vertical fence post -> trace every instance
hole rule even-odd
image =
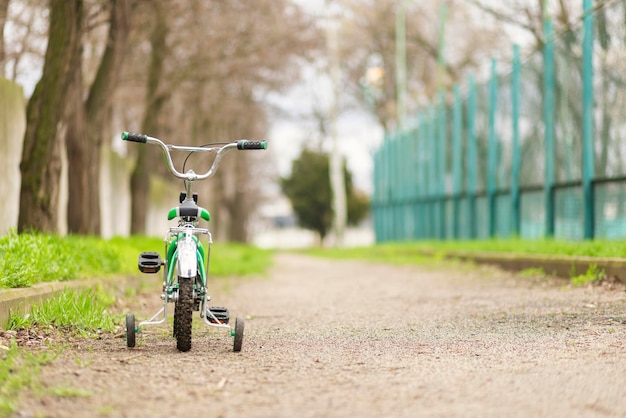
[[[378,155],[379,163],[380,167],[377,172],[379,188],[377,199],[378,202],[377,211],[379,219],[379,229],[378,229],[380,236],[379,241],[384,242],[385,240],[386,205],[386,183],[387,179],[385,155],[385,137],[383,137],[383,142],[379,150]]]
[[[396,154],[395,139],[395,134],[392,134],[389,139],[388,159],[387,161],[390,174],[389,191],[390,195],[389,200],[389,208],[390,218],[388,230],[388,241],[395,241],[395,236],[396,216],[395,205],[397,193],[396,192],[396,185],[397,175],[395,155]]]
[[[423,188],[425,183],[423,175],[423,146],[422,148],[423,141],[421,123],[421,111],[417,116],[417,124],[415,136],[416,136],[416,178],[417,180],[416,195],[414,213],[416,225],[414,239],[422,239],[422,231],[423,215],[421,206],[421,202],[423,193]]]
[[[439,93],[438,114],[437,120],[438,124],[438,136],[437,140],[438,144],[438,189],[437,193],[438,197],[438,211],[439,223],[438,236],[441,240],[446,238],[446,183],[447,163],[446,165],[447,147],[447,119],[446,110],[445,93],[442,88]]]
[[[405,199],[405,186],[407,179],[405,175],[405,163],[406,149],[404,149],[404,132],[401,131],[396,134],[396,157],[395,162],[397,169],[396,186],[398,190],[398,194],[396,200],[396,214],[397,216],[395,228],[395,240],[399,241],[403,240],[404,234],[404,215],[403,211]]]
[[[544,24],[544,35],[545,39],[544,54],[544,127],[545,167],[544,182],[545,204],[545,217],[546,221],[545,232],[546,237],[554,237],[554,231],[555,220],[554,201],[555,166],[555,128],[554,113],[555,109],[554,92],[554,38],[552,21],[550,17],[545,17]]]
[[[419,154],[417,136],[417,130],[412,130],[409,134],[410,171],[410,177],[411,179],[409,212],[412,219],[413,228],[411,232],[410,239],[414,241],[417,237],[417,230],[418,224],[417,207],[419,180],[419,174],[418,169],[419,165],[418,158]]]
[[[417,120],[418,158],[418,181],[419,185],[418,192],[418,200],[416,212],[417,232],[417,239],[424,239],[425,214],[423,201],[426,195],[427,179],[427,171],[426,164],[427,158],[426,153],[427,151],[425,146],[426,140],[426,136],[424,130],[424,119],[423,112],[419,112]]]
[[[583,165],[582,169],[584,201],[585,210],[584,215],[584,239],[594,239],[594,190],[593,186],[594,170],[594,126],[593,113],[594,107],[593,66],[594,26],[593,7],[593,0],[583,0],[584,20],[583,59],[583,84],[582,139],[583,143],[582,152]]]
[[[400,158],[402,158],[402,166],[400,182],[402,183],[402,194],[403,194],[401,206],[401,219],[402,239],[407,241],[409,232],[412,228],[411,224],[412,220],[407,214],[407,209],[409,202],[409,187],[413,180],[410,174],[410,159],[411,154],[408,140],[409,140],[408,132],[405,128],[401,135],[400,150]]]
[[[387,146],[385,142],[383,142],[382,152],[380,156],[381,165],[381,169],[380,173],[381,177],[381,192],[379,196],[380,210],[379,208],[381,238],[382,242],[387,241],[387,233],[388,211],[389,204],[388,201],[388,190],[389,174],[387,170]]]
[[[379,177],[378,173],[380,168],[379,161],[380,148],[373,153],[373,169],[372,174],[373,192],[370,206],[371,208],[372,217],[374,232],[375,242],[380,242],[380,237],[378,219],[378,197],[380,189],[379,182]]]
[[[460,208],[462,168],[462,108],[462,103],[461,98],[460,87],[457,83],[454,87],[453,118],[453,139],[452,160],[453,182],[453,239],[460,239]]]
[[[394,230],[393,228],[394,241],[399,241],[401,238],[399,234],[399,225],[401,222],[401,216],[402,188],[403,179],[402,178],[402,158],[400,152],[402,135],[401,131],[396,131],[394,136],[393,145],[394,155],[393,159],[394,175]]]
[[[376,195],[376,204],[375,208],[376,212],[377,222],[376,234],[377,242],[383,242],[384,240],[383,230],[384,216],[384,183],[385,179],[384,172],[384,142],[383,142],[377,152],[376,156],[377,158],[376,171],[375,175],[377,188]]]
[[[475,129],[476,105],[476,94],[474,77],[470,75],[468,81],[467,116],[467,129],[468,151],[467,170],[468,190],[469,212],[469,233],[470,239],[475,239],[477,235],[476,220],[476,194],[477,172],[478,161],[477,158],[477,141]]]
[[[399,145],[401,136],[399,132],[395,132],[392,142],[392,167],[394,172],[393,177],[392,189],[393,191],[392,203],[393,207],[393,224],[392,241],[399,241],[399,235],[398,233],[400,221],[399,211],[401,199],[401,175],[400,171],[402,167],[400,161]]]
[[[436,238],[436,219],[435,200],[437,192],[437,154],[436,127],[435,119],[436,115],[436,110],[433,106],[429,107],[428,122],[429,161],[429,188],[428,211],[428,234],[429,238]]]
[[[497,65],[495,59],[491,61],[491,76],[490,83],[489,112],[488,121],[489,125],[488,130],[489,139],[488,154],[488,178],[487,185],[489,213],[489,237],[493,239],[496,235],[496,185],[497,175],[498,153],[498,142],[496,130],[497,92]]]
[[[430,154],[430,140],[428,132],[428,114],[426,109],[420,115],[421,146],[422,154],[422,178],[423,182],[421,212],[422,213],[421,222],[422,227],[421,231],[423,239],[428,238],[428,232],[429,216],[427,199],[429,195],[430,175],[430,168],[429,166],[431,157]]]
[[[393,205],[393,189],[392,191],[394,177],[393,174],[393,166],[391,162],[392,156],[392,141],[391,134],[386,135],[385,165],[385,170],[387,174],[386,189],[386,222],[385,229],[386,241],[390,241],[392,238],[393,212],[392,213]]]
[[[384,149],[383,158],[384,192],[383,198],[384,200],[384,212],[383,233],[384,241],[390,241],[391,221],[392,223],[391,204],[391,185],[392,181],[391,177],[392,173],[390,167],[391,167],[390,160],[390,139],[388,134],[386,134],[384,140],[383,151]]]
[[[413,154],[411,144],[411,136],[409,130],[405,128],[402,139],[401,154],[404,162],[403,165],[402,181],[403,185],[403,199],[402,210],[403,238],[405,241],[411,238],[413,231],[413,218],[410,214],[411,196],[411,190],[415,180],[414,176],[412,174],[412,160]]]
[[[519,184],[520,180],[521,162],[520,135],[519,127],[520,101],[520,71],[521,67],[520,60],[520,50],[519,45],[515,44],[513,48],[513,59],[512,82],[511,88],[512,92],[512,159],[511,182],[512,226],[512,231],[515,236],[519,238],[521,221]]]
[[[415,239],[417,221],[416,223],[415,211],[417,196],[417,186],[418,182],[417,167],[417,150],[416,131],[413,129],[407,131],[407,149],[408,171],[409,182],[408,187],[408,198],[406,210],[411,222],[411,229],[407,239],[411,240]]]
[[[395,241],[402,241],[404,237],[403,232],[404,228],[401,227],[404,225],[404,213],[403,213],[405,198],[405,186],[407,179],[405,175],[405,162],[406,150],[404,147],[404,131],[400,130],[396,135],[396,166],[397,170],[396,185],[398,191],[398,195],[396,199],[396,210],[397,218],[395,228]]]

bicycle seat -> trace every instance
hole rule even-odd
[[[168,220],[171,220],[177,217],[180,217],[186,220],[190,219],[194,219],[198,217],[207,221],[211,220],[210,219],[210,215],[208,211],[204,208],[200,207],[192,200],[186,200],[179,206],[175,207],[171,209],[168,214]]]

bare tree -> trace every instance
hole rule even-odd
[[[161,19],[155,11],[156,28],[150,40],[151,54],[146,92],[146,107],[142,131],[154,135],[175,134],[176,141],[199,145],[203,143],[264,136],[266,115],[260,104],[267,92],[285,87],[298,78],[298,61],[308,55],[311,48],[316,44],[315,29],[297,6],[286,0],[266,0],[196,1],[183,3],[169,2]],[[220,205],[216,212],[225,214],[229,221],[219,223],[221,235],[241,242],[247,238],[245,230],[251,206],[250,180],[255,170],[247,164],[250,157],[246,154],[225,158],[217,177],[211,183],[215,186],[214,201]],[[133,207],[133,233],[144,231],[145,221],[137,211],[145,211],[149,189],[147,173],[155,171],[147,147],[137,147],[138,161],[132,181]],[[158,57],[162,67],[154,66]],[[147,118],[154,118],[149,124]]]
[[[223,46],[200,56],[205,58],[191,67],[196,77],[207,78],[207,88],[200,102],[202,106],[194,108],[200,110],[196,117],[206,126],[212,127],[211,132],[220,132],[216,135],[224,140],[265,136],[267,114],[260,102],[264,92],[284,88],[296,80],[298,76],[298,62],[310,56],[312,50],[320,46],[318,32],[312,21],[295,6],[286,1],[268,1],[258,2],[238,1],[219,8],[220,12],[203,17],[214,24],[193,26],[205,31],[209,28],[216,29],[215,33],[199,33],[198,39],[213,39],[213,44]],[[237,241],[246,241],[248,220],[259,193],[260,183],[254,180],[256,171],[253,165],[256,156],[262,159],[262,155],[242,154],[226,160],[214,181],[218,215],[220,215],[217,234],[225,238]],[[196,44],[200,51],[203,44]],[[254,22],[265,22],[255,26]],[[234,25],[235,31],[229,30]]]
[[[50,0],[50,25],[48,43],[42,76],[35,89],[27,107],[27,124],[20,167],[21,177],[20,208],[18,223],[18,232],[37,230],[54,233],[57,229],[58,196],[61,164],[59,156],[59,124],[63,117],[64,101],[64,94],[69,88],[73,74],[71,64],[76,62],[76,57],[80,52],[80,37],[82,25],[83,4],[81,0]]]
[[[443,74],[439,75],[440,32],[440,8],[445,0],[431,2],[406,2],[406,44],[407,112],[413,113],[426,104],[434,100],[440,88],[449,88],[482,63],[485,51],[493,52],[503,46],[499,26],[487,27],[472,17],[466,5],[454,1],[454,7],[448,7],[444,55]],[[395,125],[397,92],[396,73],[396,14],[398,2],[394,0],[343,0],[345,10],[340,37],[345,89],[344,91],[360,102],[367,102],[381,124],[387,130]]]
[[[548,15],[552,17],[555,23],[555,28],[558,33],[571,31],[578,25],[579,19],[582,14],[581,2],[576,0],[559,0],[556,2],[545,2],[545,0],[515,0],[496,3],[483,0],[469,0],[469,3],[488,15],[503,23],[522,30],[531,35],[537,47],[542,48],[545,42],[544,35],[544,18]],[[606,3],[606,1],[601,1],[597,3]],[[546,8],[549,4],[551,8]]]
[[[167,12],[163,3],[155,0],[152,4],[151,12],[154,19],[150,39],[150,55],[147,79],[144,117],[141,126],[141,131],[156,136],[163,130],[159,121],[165,104],[172,92],[163,88],[163,84],[166,61],[170,52],[167,42],[167,37],[169,33],[170,25],[167,19]],[[155,155],[152,147],[137,147],[137,161],[131,177],[131,234],[144,234],[146,230],[147,209],[149,201],[151,165]]]
[[[0,8],[6,5],[4,27],[11,30],[3,30],[0,34],[3,39],[0,47],[3,51],[3,57],[0,61],[0,67],[5,71],[1,73],[15,82],[20,75],[26,80],[31,76],[39,72],[43,63],[48,33],[48,26],[49,16],[47,11],[49,8],[48,1],[40,0],[30,0],[14,1],[0,0]],[[2,20],[1,16],[4,12],[0,11],[0,21]]]
[[[71,233],[84,234],[100,234],[100,213],[99,182],[101,146],[111,119],[111,106],[112,92],[117,84],[121,63],[124,56],[130,25],[132,0],[108,0],[107,4],[110,18],[105,48],[99,63],[94,80],[90,86],[86,100],[84,100],[84,90],[82,52],[78,62],[73,65],[74,70],[73,91],[66,141],[69,166],[69,188],[68,229]]]

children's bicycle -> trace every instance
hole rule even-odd
[[[144,252],[139,255],[138,268],[142,273],[157,274],[163,266],[163,306],[151,318],[136,325],[134,313],[126,314],[126,342],[128,347],[135,347],[137,334],[143,326],[163,324],[167,318],[167,307],[169,303],[174,303],[173,333],[179,351],[185,352],[191,350],[193,311],[199,311],[200,317],[208,326],[227,329],[234,338],[233,351],[237,352],[241,351],[244,332],[244,318],[236,317],[234,329],[230,327],[230,313],[225,307],[209,307],[208,303],[211,299],[208,293],[207,280],[212,236],[208,229],[198,227],[199,220],[210,221],[210,215],[207,210],[197,205],[198,195],[191,190],[194,181],[207,179],[214,175],[224,154],[232,149],[245,150],[266,149],[266,141],[242,140],[226,143],[209,144],[201,147],[168,145],[159,139],[142,134],[122,132],[122,140],[146,144],[154,144],[160,146],[164,152],[169,170],[175,177],[184,180],[185,190],[179,197],[180,206],[172,208],[168,214],[168,220],[178,219],[178,226],[170,228],[165,237],[165,260],[156,252]],[[182,173],[176,169],[172,160],[171,151],[216,153],[208,172],[198,174],[191,170]]]

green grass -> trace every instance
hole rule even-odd
[[[8,328],[15,330],[34,327],[51,327],[70,330],[86,337],[95,336],[101,331],[113,331],[120,319],[108,311],[115,301],[113,297],[101,290],[86,289],[82,290],[68,290],[61,292],[56,296],[41,303],[32,306],[30,314],[22,315],[12,314],[9,319]]]
[[[110,310],[116,299],[102,289],[67,290],[39,304],[32,305],[30,314],[23,315],[11,314],[7,329],[18,331],[18,336],[21,329],[38,328],[48,331],[52,328],[64,331],[58,336],[76,335],[89,338],[98,337],[101,332],[114,331],[120,321],[120,316],[111,314]],[[14,338],[7,347],[0,344],[0,417],[9,415],[15,410],[20,394],[30,390],[36,394],[42,392],[58,397],[78,397],[91,396],[91,393],[77,388],[63,386],[59,387],[43,388],[39,382],[40,369],[41,365],[51,362],[60,354],[64,347],[62,344],[57,344],[59,337],[51,344],[47,342],[44,350],[33,351],[19,347]]]
[[[19,235],[11,233],[0,238],[0,288],[29,286],[42,281],[69,280],[110,275],[140,274],[137,269],[137,255],[143,251],[157,251],[163,255],[164,242],[157,238],[134,237],[106,240],[90,237],[61,237],[36,234]],[[113,315],[110,310],[115,301],[115,297],[99,289],[67,290],[46,301],[31,307],[31,312],[26,315],[11,314],[7,328],[14,330],[42,327],[46,330],[50,327],[85,337],[97,337],[101,332],[114,331],[121,321],[119,315]],[[20,348],[13,339],[8,346],[3,346],[0,339],[0,416],[7,416],[14,412],[20,393],[31,390],[36,393],[43,390],[39,382],[39,373],[41,365],[53,360],[60,351],[47,349],[36,353]],[[220,243],[211,247],[211,259],[210,274],[214,276],[239,276],[263,274],[272,263],[272,252],[244,245]],[[71,387],[47,388],[47,393],[61,397],[92,396],[90,392]]]
[[[519,272],[519,275],[523,277],[544,277],[546,276],[545,269],[542,267],[530,267],[532,268],[527,268]]]
[[[45,388],[41,383],[40,378],[41,367],[54,361],[61,352],[61,347],[49,347],[44,350],[32,351],[19,347],[16,341],[12,338],[6,347],[0,343],[0,417],[9,416],[13,413],[17,407],[20,394],[31,390],[36,396],[41,393],[49,393],[55,396],[62,397],[91,396],[91,394],[80,389],[76,389],[60,387]]]
[[[265,249],[261,249],[241,244],[213,244],[211,248],[209,274],[213,276],[244,276],[260,274],[264,274],[272,264],[273,251]]]
[[[139,243],[141,240],[132,240],[128,243],[113,240],[108,241],[92,237],[81,237],[73,236],[61,237],[53,235],[35,234],[17,234],[12,232],[0,238],[0,288],[8,288],[27,287],[37,283],[53,281],[65,281],[89,277],[101,277],[108,274],[125,273],[130,272],[130,264],[126,254],[133,250],[135,242]]]
[[[611,257],[626,258],[626,243],[622,241],[576,241],[546,240],[531,240],[513,239],[501,240],[495,239],[493,240],[461,241],[429,241],[410,243],[401,243],[387,244],[393,248],[412,249],[422,251],[447,252],[493,252],[497,253],[502,252],[513,254],[534,254],[568,256]]]
[[[26,287],[37,283],[55,281],[64,281],[118,274],[126,275],[137,274],[137,255],[143,251],[158,251],[163,257],[164,247],[163,240],[158,238],[136,237],[125,238],[119,237],[108,240],[92,237],[69,236],[65,237],[40,234],[18,234],[12,232],[0,237],[0,289]],[[271,252],[248,246],[233,244],[219,244],[213,246],[210,273],[215,276],[226,276],[256,274],[263,273],[271,263]]]
[[[450,241],[428,241],[393,243],[387,243],[366,247],[339,249],[313,249],[305,250],[306,254],[336,259],[356,259],[397,264],[423,264],[441,261],[446,254],[452,255],[462,253],[474,254],[495,253],[505,253],[509,255],[571,256],[626,258],[626,242],[618,241],[592,241],[578,242],[551,240],[532,240],[510,239],[508,240]]]
[[[15,340],[11,340],[8,346],[0,346],[0,416],[7,416],[14,412],[17,402],[19,394],[26,389],[34,389],[38,387],[39,383],[39,374],[41,366],[52,361],[58,356],[58,352],[49,350],[33,353],[19,348]]]
[[[90,397],[93,395],[92,392],[87,391],[73,387],[68,387],[62,386],[60,387],[55,387],[48,390],[49,393],[57,397],[69,398],[82,397]]]
[[[305,250],[306,254],[334,259],[353,259],[366,260],[374,262],[381,262],[400,265],[407,264],[427,264],[439,261],[441,258],[439,254],[435,254],[435,256],[424,254],[412,248],[405,247],[402,245],[378,245],[369,247],[360,247],[340,249],[332,249],[318,248]]]
[[[570,281],[571,285],[575,287],[587,286],[587,285],[595,283],[600,282],[605,278],[605,271],[597,266],[596,264],[591,264],[587,270],[585,274],[577,275],[571,278]]]
[[[385,260],[398,262],[409,261],[414,257],[423,257],[429,254],[439,257],[448,253],[501,253],[525,255],[608,257],[615,258],[626,258],[626,242],[620,241],[590,241],[578,242],[551,240],[532,240],[510,239],[505,240],[451,241],[426,241],[399,243],[388,243],[367,247],[340,249],[316,249],[306,250],[309,254],[335,258],[351,258]]]

